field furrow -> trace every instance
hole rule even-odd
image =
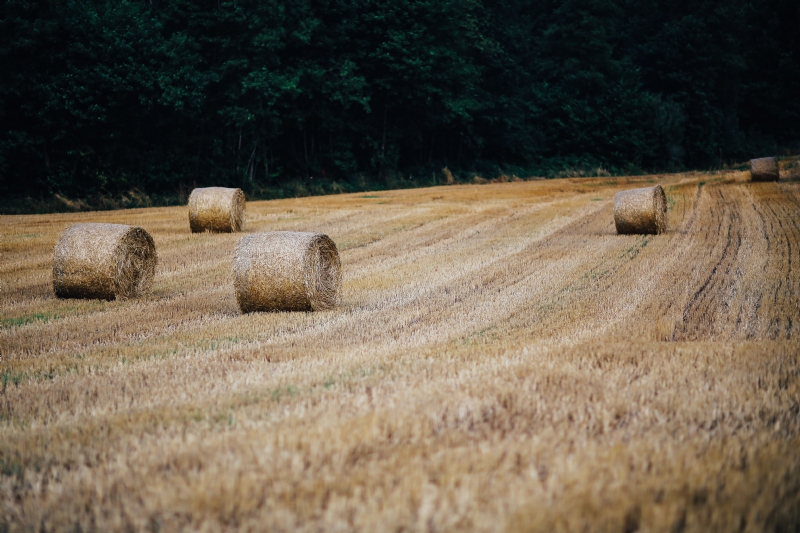
[[[185,207],[39,216],[0,217],[0,373],[0,531],[271,529],[275,531],[365,530],[564,531],[788,531],[800,526],[800,193],[797,179],[751,184],[742,172],[627,178],[591,178],[448,187],[248,203],[248,231],[322,231],[338,242],[344,273],[341,306],[321,313],[239,313],[230,276],[234,249],[242,235],[189,234]],[[55,240],[67,225],[87,220],[142,225],[157,241],[159,264],[152,294],[131,301],[59,300],[52,295],[51,268]],[[616,235],[612,199],[618,190],[662,182],[669,202],[669,231],[662,235]]]

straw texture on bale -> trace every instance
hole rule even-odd
[[[245,222],[245,196],[241,189],[235,188],[210,187],[206,188],[195,188],[190,195],[188,203],[190,228],[193,233],[206,231],[213,232],[237,232],[242,230]]]
[[[655,186],[628,190],[617,193],[614,198],[614,218],[618,234],[659,234],[666,231],[667,221],[667,205],[665,193],[660,184]]]
[[[315,311],[333,308],[337,304],[341,283],[341,267],[337,246],[328,236],[318,233],[282,231],[252,234],[242,238],[236,249],[233,269],[236,298],[242,312],[265,311]]]
[[[156,248],[152,237],[142,228],[119,224],[93,223],[71,225],[61,234],[55,248],[53,266],[53,287],[56,296],[62,298],[94,298],[111,300],[131,298],[144,294],[150,290],[157,262]]]
[[[764,158],[754,159],[750,161],[751,169],[751,181],[779,181],[779,167],[777,157],[769,157]]]

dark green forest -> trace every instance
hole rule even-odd
[[[199,185],[236,185],[257,196],[394,187],[428,183],[446,166],[460,179],[513,173],[522,176],[597,169],[614,173],[705,169],[794,149],[800,140],[800,7],[798,0],[674,0],[559,0],[487,2],[476,0],[190,0],[110,1],[4,0],[0,6],[0,194],[5,198],[108,195],[131,190],[167,195]]]

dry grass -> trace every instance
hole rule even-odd
[[[0,405],[0,530],[202,530],[645,531],[794,531],[800,524],[800,186],[796,180],[754,184],[742,173],[659,176],[669,203],[669,232],[656,236],[616,235],[612,199],[617,191],[650,184],[649,179],[576,179],[439,188],[249,203],[248,231],[319,231],[339,245],[344,277],[340,307],[317,313],[239,313],[230,273],[237,234],[188,233],[185,207],[61,215],[0,217],[3,388]],[[53,298],[49,272],[56,238],[66,225],[87,220],[141,225],[156,239],[160,264],[150,296],[131,302],[66,301]]]

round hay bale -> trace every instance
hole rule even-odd
[[[660,184],[655,186],[628,190],[617,193],[614,198],[614,219],[618,234],[660,234],[666,231],[667,221],[667,205],[665,193]]]
[[[751,171],[751,181],[779,181],[779,167],[777,157],[769,157],[764,158],[754,159],[750,161]]]
[[[241,311],[245,313],[256,311],[315,311],[333,308],[337,304],[341,283],[341,266],[336,244],[327,236],[319,233],[279,231],[247,235],[241,239],[236,249],[233,269],[236,298]]]
[[[190,195],[188,202],[190,228],[193,233],[206,231],[213,232],[237,232],[242,230],[245,222],[245,209],[246,205],[244,193],[239,188],[208,187],[206,188],[195,188]]]
[[[58,298],[94,298],[110,300],[132,298],[148,292],[152,283],[157,262],[156,248],[152,237],[142,228],[118,224],[96,223],[86,223],[69,226],[61,235],[55,247],[53,267],[53,289]]]

